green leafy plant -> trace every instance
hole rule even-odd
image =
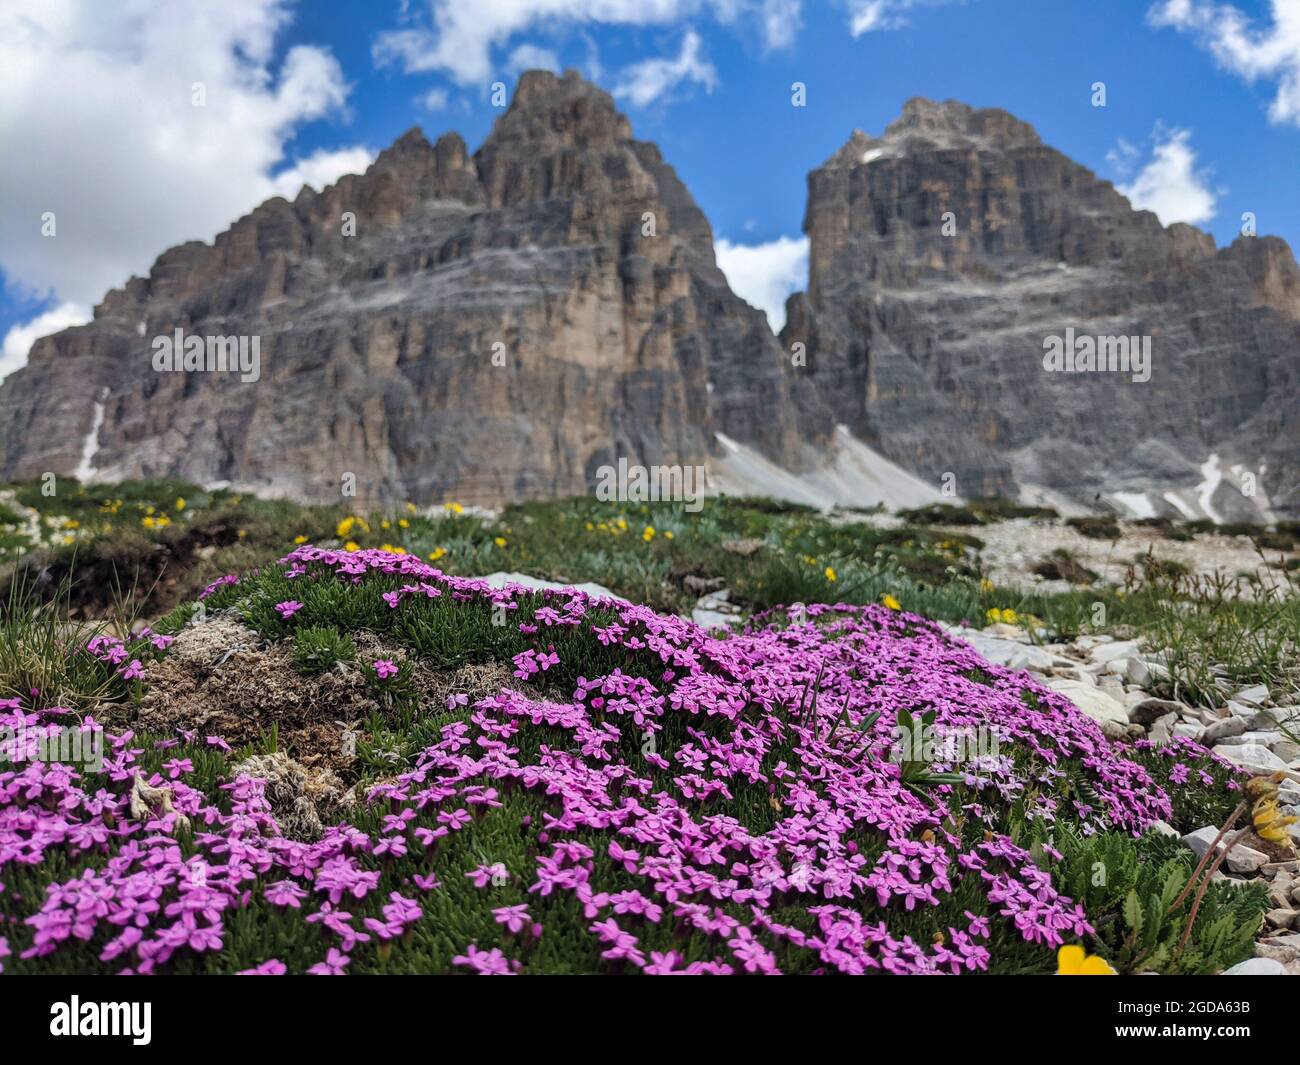
[[[295,633],[293,655],[295,665],[301,673],[312,675],[324,673],[341,663],[351,664],[356,658],[356,647],[351,637],[333,628],[321,626],[313,626],[300,629]]]

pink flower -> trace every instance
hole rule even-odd
[[[303,608],[303,604],[295,600],[288,600],[276,604],[275,609],[280,615],[285,621]]]
[[[389,677],[398,673],[398,667],[391,660],[383,659],[374,661],[374,668],[377,675],[380,680],[385,680]]]

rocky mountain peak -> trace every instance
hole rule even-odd
[[[568,70],[561,77],[547,70],[530,70],[522,74],[508,110],[496,123],[484,148],[529,144],[536,150],[580,149],[605,146],[633,138],[630,120],[618,110],[611,95],[583,78],[577,71]]]
[[[960,101],[950,100],[940,102],[916,96],[904,104],[899,118],[888,126],[883,140],[910,151],[972,148],[1002,150],[1039,146],[1042,142],[1033,127],[998,108],[977,109]]]

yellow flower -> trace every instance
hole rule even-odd
[[[148,515],[152,515],[155,513],[155,509],[151,504],[145,508],[145,513]]]
[[[386,529],[391,528],[390,522],[386,519],[382,519],[381,522],[381,528]]]
[[[507,546],[507,541],[504,537],[496,536],[493,541],[495,545],[499,548],[503,548]]]
[[[76,529],[80,527],[80,522],[74,519],[67,519],[64,523],[64,529]]]
[[[399,527],[404,528],[409,528],[410,522],[405,518],[401,518],[398,522]]]
[[[346,537],[355,525],[357,520],[355,517],[350,516],[340,521],[336,529],[336,535],[340,537]]]
[[[380,550],[390,553],[401,555],[406,554],[405,548],[386,543],[381,546]]]
[[[986,618],[991,623],[996,623],[1000,622],[1010,625],[1017,625],[1020,619],[1016,612],[1009,608],[999,610],[998,608],[991,608],[986,611]]]
[[[837,579],[836,573],[833,567],[827,566],[824,570],[824,575],[828,581],[833,582]]]
[[[593,523],[588,520],[585,524],[586,531],[590,532],[593,531],[594,527]]]
[[[408,501],[405,506],[409,513],[413,514],[417,513],[417,509],[416,505],[412,502]]]
[[[353,552],[360,550],[359,544],[354,541],[348,541],[344,546],[346,551]]]
[[[1117,975],[1108,963],[1099,956],[1086,954],[1085,949],[1075,943],[1060,947],[1058,954],[1058,975],[1076,976],[1081,975]]]
[[[186,502],[184,498],[178,497],[175,501],[175,509],[178,511],[183,511],[186,506]]]
[[[66,545],[71,544],[75,542],[75,537],[69,534],[63,537],[63,543]]]
[[[651,526],[646,526],[642,534],[642,541],[649,542],[655,538],[656,530]]]
[[[1277,798],[1265,795],[1255,802],[1252,809],[1252,818],[1256,834],[1262,839],[1279,844],[1291,842],[1287,827],[1298,822],[1296,816],[1283,816],[1277,805]]]
[[[427,556],[429,560],[436,562],[448,553],[444,547],[439,546]]]
[[[982,578],[979,585],[981,591],[986,593],[991,592],[996,588],[994,584],[989,578]]]
[[[663,535],[666,539],[671,540],[674,538],[674,533],[670,530],[666,530]]]
[[[444,504],[444,508],[453,513],[458,514],[463,513],[463,506],[456,502],[449,502]]]
[[[301,544],[306,542],[308,538],[304,535],[299,535],[293,538],[293,542],[296,544]]]
[[[901,604],[899,600],[891,594],[886,594],[882,600],[883,605],[892,610],[901,610]]]

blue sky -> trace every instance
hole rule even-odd
[[[0,171],[0,375],[20,365],[32,337],[85,317],[91,304],[174,242],[211,237],[266,196],[354,171],[413,124],[431,136],[456,128],[476,148],[499,113],[488,97],[492,81],[514,85],[520,65],[573,66],[616,94],[640,137],[656,141],[711,219],[732,284],[775,317],[782,295],[803,283],[801,231],[806,173],[841,146],[854,128],[879,134],[915,95],[1004,108],[1035,126],[1044,140],[1115,183],[1166,221],[1193,220],[1226,244],[1238,233],[1243,212],[1255,213],[1259,232],[1300,239],[1295,177],[1300,156],[1300,0],[720,0],[317,0],[295,4],[284,0],[127,0],[111,5],[80,0],[21,0],[0,11],[0,144],[6,145]],[[791,107],[790,86],[807,84],[808,107]],[[39,232],[47,210],[57,218],[54,238]],[[1105,83],[1106,107],[1091,104],[1095,82]],[[194,105],[194,82],[204,86],[203,106]]]

